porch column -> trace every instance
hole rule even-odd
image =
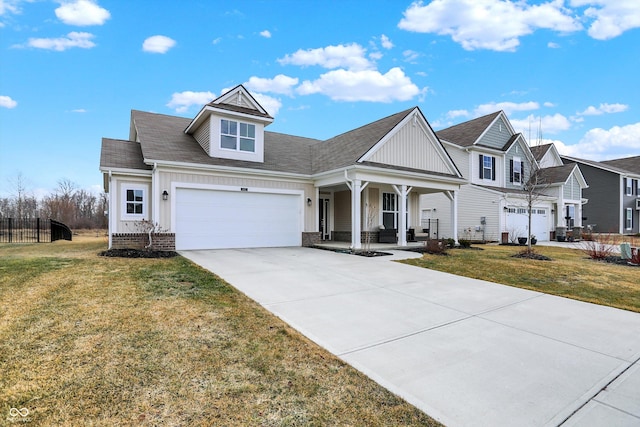
[[[453,236],[452,237],[455,241],[456,246],[458,243],[458,220],[457,222],[458,216],[458,191],[451,191],[451,228]]]
[[[357,179],[351,182],[351,203],[352,207],[351,211],[352,233],[352,238],[351,247],[354,249],[361,249],[361,202],[360,198],[362,189],[362,181]]]
[[[407,246],[406,234],[407,230],[407,201],[408,193],[412,190],[405,185],[401,185],[400,187],[393,185],[393,187],[398,196],[399,202],[398,234],[399,246]]]

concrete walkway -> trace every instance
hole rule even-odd
[[[310,248],[266,248],[183,252],[184,256],[217,274],[314,341],[430,415],[449,426],[519,426],[570,425],[607,426],[640,425],[640,314],[610,308],[429,270],[389,261],[419,255],[395,250],[392,257],[369,258]]]

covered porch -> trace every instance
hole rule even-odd
[[[336,173],[328,174],[317,181],[317,230],[320,235],[320,245],[333,244],[356,250],[364,247],[370,249],[379,246],[389,249],[423,245],[416,240],[425,240],[420,215],[420,195],[439,192],[447,195],[451,205],[451,224],[457,224],[458,193],[463,180],[457,177],[371,166],[359,165]]]

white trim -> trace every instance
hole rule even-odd
[[[141,220],[148,219],[148,209],[150,193],[149,184],[135,183],[123,181],[125,182],[121,182],[120,191],[120,198],[121,202],[120,209],[120,220],[124,221],[131,220]],[[138,190],[142,191],[142,214],[133,214],[127,213],[126,209],[128,201],[127,200],[127,190]]]
[[[305,190],[284,189],[259,187],[249,187],[220,185],[176,182],[171,182],[171,194],[176,195],[178,189],[195,189],[216,191],[242,192],[271,194],[292,195],[296,195],[300,197],[301,209],[300,208],[301,233],[305,231],[306,226],[305,221],[306,206]],[[176,229],[176,196],[171,197],[171,229],[174,233]]]

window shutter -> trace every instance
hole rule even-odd
[[[492,176],[491,178],[494,182],[496,179],[496,159],[495,157],[491,157],[492,161]]]
[[[525,171],[525,164],[523,160],[521,163],[521,176],[520,180],[521,184],[524,184],[529,183],[525,181],[525,176],[526,178]]]
[[[479,178],[482,179],[483,179],[483,173],[484,165],[483,156],[481,153],[479,156]]]
[[[626,194],[627,182],[627,178],[624,178],[623,181],[623,194]]]
[[[514,180],[514,161],[512,158],[510,161],[510,182],[513,182]]]

